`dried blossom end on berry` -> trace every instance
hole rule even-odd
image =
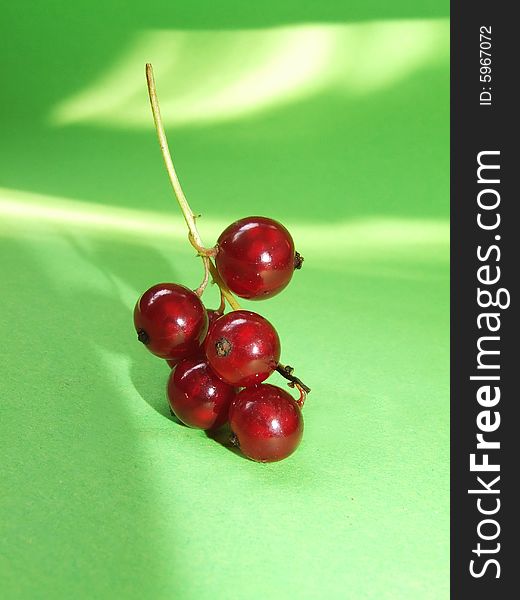
[[[295,270],[299,270],[303,267],[304,258],[299,252],[295,252],[294,263],[294,268]]]

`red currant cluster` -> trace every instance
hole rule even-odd
[[[144,293],[138,301],[134,311],[134,322],[138,338],[152,353],[168,361],[171,368],[167,389],[171,412],[187,426],[208,430],[216,429],[229,422],[232,442],[249,458],[263,462],[277,461],[289,456],[299,445],[303,431],[302,407],[309,389],[294,375],[291,367],[280,364],[280,340],[272,324],[257,313],[241,309],[233,295],[252,300],[268,298],[278,293],[287,286],[295,270],[301,268],[303,259],[295,250],[291,235],[283,225],[271,219],[260,217],[250,217],[237,221],[224,230],[213,248],[204,248],[198,232],[194,215],[183,192],[174,168],[162,122],[151,64],[146,64],[146,75],[151,106],[160,146],[172,187],[189,229],[188,239],[202,259],[204,267],[204,279],[195,292],[179,284],[167,283],[155,285]],[[220,289],[221,303],[217,310],[205,310],[201,297],[211,276]],[[289,380],[289,385],[298,389],[300,396],[298,400],[277,386],[263,383],[275,370]],[[225,315],[226,301],[233,310]]]
[[[304,430],[301,411],[308,389],[292,372],[291,368],[280,364],[280,342],[278,334],[269,321],[255,312],[239,309],[224,314],[225,299],[233,298],[232,294],[252,300],[268,298],[278,293],[288,285],[295,269],[300,269],[303,259],[295,250],[291,235],[283,225],[271,219],[260,217],[248,217],[232,224],[221,234],[212,252],[216,266],[208,259],[213,278],[221,289],[221,306],[216,310],[206,310],[200,298],[203,288],[194,292],[181,285],[169,283],[155,285],[142,295],[135,307],[134,322],[139,340],[154,354],[167,360],[172,370],[168,380],[167,391],[171,409],[178,419],[189,426],[206,430],[215,429],[229,422],[232,442],[249,458],[263,462],[277,461],[289,456],[299,445]],[[298,401],[280,387],[263,382],[276,370],[301,392]]]

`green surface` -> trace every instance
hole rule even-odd
[[[0,437],[2,464],[0,491],[0,578],[3,598],[106,598],[253,599],[310,598],[423,600],[448,598],[449,549],[448,94],[448,3],[300,2],[250,4],[241,2],[128,5],[124,3],[36,3],[29,10],[6,5],[0,25],[3,65],[0,123],[0,246],[2,270]],[[243,459],[200,432],[176,425],[169,417],[163,389],[169,369],[136,343],[130,313],[138,295],[155,282],[173,280],[195,287],[202,275],[170,192],[149,115],[144,78],[144,62],[153,61],[174,159],[208,246],[228,222],[252,213],[278,218],[289,227],[306,262],[287,291],[267,302],[247,305],[273,321],[282,338],[282,356],[313,389],[305,408],[306,431],[298,452],[285,462],[263,466]],[[211,289],[208,304],[217,302]]]

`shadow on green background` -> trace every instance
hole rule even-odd
[[[49,115],[60,102],[86,89],[145,29],[234,30],[301,23],[344,23],[447,17],[447,3],[273,3],[255,7],[240,3],[139,6],[75,3],[73,8],[50,2],[22,11],[10,5],[0,27],[6,58],[0,117],[0,229],[4,344],[0,426],[4,477],[1,500],[0,576],[7,598],[286,598],[447,598],[449,558],[448,475],[448,102],[447,19],[440,20],[445,42],[436,59],[368,95],[350,95],[332,86],[238,119],[168,128],[178,170],[194,208],[211,224],[258,212],[280,219],[299,235],[306,267],[282,295],[266,304],[249,304],[272,320],[281,334],[284,360],[294,365],[313,389],[305,410],[306,434],[299,452],[282,464],[260,465],[241,459],[205,436],[171,421],[163,394],[168,368],[136,345],[130,313],[138,294],[156,281],[175,280],[196,287],[200,268],[187,244],[140,231],[121,233],[116,223],[94,231],[81,222],[85,213],[74,213],[75,199],[91,203],[94,215],[99,205],[147,211],[165,217],[175,210],[152,127],[120,128],[88,121],[60,126],[50,124]],[[396,225],[391,236],[338,255],[337,226],[376,221]],[[30,193],[49,213],[41,220],[15,201],[16,190]],[[52,204],[57,197],[72,201],[67,221]],[[447,229],[444,235],[421,241],[421,232],[432,226]],[[306,231],[326,225],[331,235],[317,242]],[[142,84],[142,103],[147,102],[143,71],[134,75]],[[416,242],[404,239],[416,227]]]

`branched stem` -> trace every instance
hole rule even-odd
[[[199,286],[194,292],[200,297],[201,297],[208,284],[209,280],[210,273],[209,262],[210,260],[208,256],[201,256],[204,267],[204,276],[203,280]]]
[[[221,301],[224,297],[234,310],[240,309],[240,305],[220,277],[211,259],[215,257],[218,250],[217,246],[210,248],[204,246],[196,225],[196,216],[191,209],[182,189],[174,167],[162,121],[157,95],[152,65],[147,62],[146,67],[146,76],[151,108],[161,151],[171,184],[189,230],[188,237],[190,242],[202,259],[204,266],[204,278],[196,292],[201,297],[209,281],[210,274],[220,289]]]
[[[220,289],[221,294],[227,301],[233,310],[240,310],[241,308],[235,297],[233,295],[222,280],[216,268],[211,259],[208,259],[210,272],[213,279]]]
[[[220,304],[217,310],[217,312],[223,315],[225,311],[226,301],[226,299],[223,292],[221,288],[219,288],[220,294]]]
[[[302,405],[305,400],[306,394],[310,393],[310,388],[304,384],[301,380],[294,375],[294,369],[290,366],[279,363],[276,369],[276,371],[289,381],[289,387],[295,387],[299,390],[300,394],[299,404]]]
[[[208,248],[204,246],[196,225],[196,216],[191,209],[182,189],[173,164],[162,120],[156,89],[152,65],[147,62],[146,67],[146,78],[153,117],[161,151],[171,184],[189,230],[188,239],[203,261],[204,269],[204,278],[200,285],[195,291],[200,298],[209,283],[210,275],[219,288],[221,297],[219,312],[223,312],[226,300],[233,310],[239,310],[241,307],[234,296],[221,278],[212,259],[217,255],[218,246]],[[294,369],[290,366],[279,363],[276,369],[281,375],[289,381],[288,386],[297,388],[301,396],[296,402],[302,408],[307,395],[311,390],[298,378],[294,374]],[[297,253],[295,261],[295,268],[300,268],[303,258]]]
[[[300,385],[296,383],[294,385],[298,390],[300,394],[300,398],[296,401],[300,408],[303,408],[307,395],[307,393],[304,388]]]
[[[157,134],[161,151],[172,187],[188,227],[189,231],[189,240],[201,257],[205,256],[210,257],[216,255],[217,249],[204,247],[195,222],[195,216],[190,207],[184,194],[175,170],[169,149],[167,140],[162,121],[157,95],[152,65],[148,63],[146,66],[146,75],[150,102]]]

